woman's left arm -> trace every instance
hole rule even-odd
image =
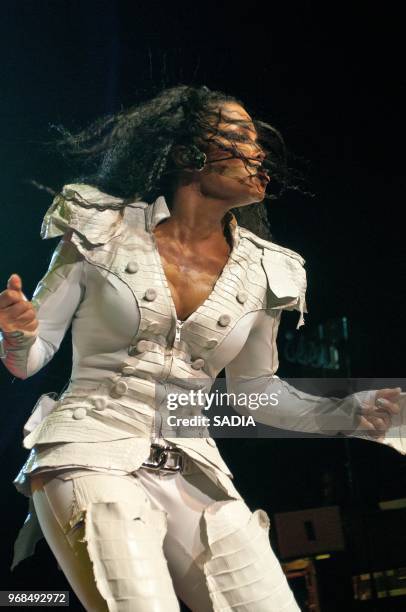
[[[391,438],[387,435],[394,415],[399,416],[400,408],[398,404],[400,388],[363,391],[341,398],[316,396],[299,390],[276,376],[278,365],[276,338],[282,310],[274,310],[261,310],[242,350],[225,368],[228,393],[246,399],[246,404],[231,402],[237,412],[246,416],[251,415],[255,421],[274,427],[288,430],[326,435],[335,435],[340,433],[350,436],[361,437],[389,444],[401,453],[406,453],[405,443],[395,448]],[[249,407],[250,393],[255,399],[255,410]]]

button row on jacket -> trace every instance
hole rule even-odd
[[[108,405],[107,399],[104,397],[98,397],[92,398],[93,404],[93,409],[98,411],[102,411],[106,409]],[[77,420],[82,420],[87,416],[88,410],[84,407],[77,407],[73,412],[72,417]]]
[[[147,331],[154,333],[160,330],[160,324],[157,322],[153,322],[149,324],[147,329],[149,330]]]
[[[116,383],[113,388],[114,393],[120,396],[125,395],[128,391],[128,386],[126,382],[124,381],[120,381]]]
[[[156,299],[157,295],[157,291],[153,288],[149,288],[145,291],[144,298],[148,301],[153,301]]]
[[[139,353],[141,353],[147,351],[149,347],[149,341],[145,340],[139,340],[136,345],[131,345],[129,346],[128,351],[129,356],[135,356]]]
[[[73,416],[74,419],[79,420],[80,420],[86,417],[87,413],[87,412],[86,408],[82,407],[78,407],[80,408],[75,409],[72,416]]]
[[[224,314],[220,316],[218,320],[218,324],[223,327],[226,327],[231,322],[231,318],[230,315],[226,314]]]
[[[130,274],[136,273],[139,270],[139,266],[137,262],[135,261],[129,261],[125,269],[126,272]]]
[[[236,297],[237,297],[237,300],[241,303],[245,303],[248,297],[248,295],[246,291],[242,290],[243,291],[239,291]]]
[[[107,405],[107,401],[105,397],[99,397],[94,399],[94,409],[98,411],[102,411],[106,409]]]
[[[137,351],[140,352],[144,352],[148,350],[148,341],[146,340],[141,340],[137,342],[136,347]]]
[[[200,358],[198,358],[191,363],[191,367],[196,370],[202,369],[205,364],[205,363],[204,359]]]
[[[215,348],[218,344],[218,343],[217,339],[209,339],[206,343],[206,348],[210,349]]]
[[[144,298],[148,301],[154,301],[157,296],[157,291],[153,288],[148,288],[144,294]],[[242,304],[247,300],[248,296],[247,291],[242,290],[237,293],[236,299]],[[138,270],[138,264],[135,262],[131,262],[132,265],[128,264],[126,270],[131,273],[136,272],[135,265]],[[230,315],[223,315],[224,317],[228,317]],[[225,323],[224,326],[228,325],[228,323]]]
[[[132,366],[126,365],[122,368],[122,374],[129,376],[134,375],[136,372],[136,368]]]

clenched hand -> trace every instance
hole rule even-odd
[[[376,391],[375,396],[365,403],[359,416],[359,423],[358,428],[377,440],[378,441],[383,441],[388,430],[392,424],[392,417],[399,414],[401,410],[400,402],[402,389],[399,387],[395,388],[387,388]]]
[[[38,326],[35,309],[31,302],[27,300],[22,291],[22,282],[20,276],[16,274],[12,274],[7,284],[7,289],[0,293],[0,329],[5,332],[23,331],[24,332],[35,332]]]

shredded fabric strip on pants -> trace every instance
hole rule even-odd
[[[40,525],[51,549],[77,596],[86,610],[116,612],[176,612],[180,610],[178,597],[194,612],[228,611],[247,612],[295,612],[299,610],[283,572],[271,548],[268,536],[269,520],[263,509],[252,513],[243,500],[227,498],[201,471],[186,477],[179,473],[163,474],[152,470],[140,469],[132,475],[122,476],[79,470],[55,472],[42,489],[34,492],[33,499]]]

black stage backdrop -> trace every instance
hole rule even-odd
[[[406,234],[401,220],[404,202],[404,75],[401,21],[392,4],[380,9],[356,3],[325,3],[322,10],[311,2],[276,3],[132,2],[80,0],[3,1],[1,5],[0,184],[0,283],[3,288],[11,272],[21,273],[28,296],[46,269],[55,241],[41,241],[39,234],[42,217],[52,197],[32,186],[31,179],[57,189],[72,178],[71,169],[39,144],[50,137],[49,123],[61,123],[75,130],[95,117],[145,99],[159,87],[185,84],[202,84],[234,94],[245,102],[248,109],[273,123],[283,133],[290,149],[301,159],[301,170],[307,173],[312,198],[291,191],[268,208],[275,241],[300,252],[306,258],[309,290],[306,329],[345,315],[349,321],[351,369],[345,372],[354,377],[403,377],[405,344],[404,247]],[[219,441],[219,446],[235,475],[235,482],[252,508],[262,507],[270,513],[332,504],[374,511],[380,501],[404,496],[406,478],[405,459],[388,448],[358,440],[287,439],[281,440]],[[70,351],[68,336],[54,361],[32,380],[13,380],[3,367],[0,372],[1,402],[1,588],[51,589],[65,584],[45,544],[40,546],[38,559],[24,562],[11,576],[8,572],[13,541],[25,515],[27,500],[15,492],[11,482],[27,454],[21,447],[21,428],[40,393],[62,389],[69,375]],[[287,313],[281,332],[282,345],[285,331],[294,329],[298,314]],[[298,375],[281,353],[280,376]]]

